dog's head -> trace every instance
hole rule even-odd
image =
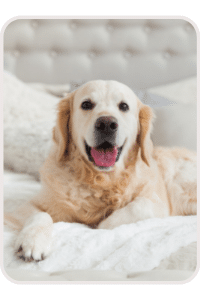
[[[152,144],[151,145],[150,135],[152,112],[148,106],[142,104],[132,90],[123,84],[115,81],[98,81],[89,82],[70,94],[59,103],[59,109],[56,127],[54,129],[54,140],[57,146],[57,160],[60,161],[66,160],[72,150],[70,146],[72,142],[79,151],[83,158],[96,169],[101,170],[109,171],[118,166],[123,165],[124,159],[128,154],[128,151],[137,143],[141,150],[141,156],[145,163],[149,164],[150,155]]]

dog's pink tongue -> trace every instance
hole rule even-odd
[[[116,147],[112,148],[114,149],[109,149],[104,152],[103,150],[98,150],[94,148],[91,149],[91,154],[94,160],[96,165],[98,166],[109,167],[113,165],[115,163],[118,151]]]

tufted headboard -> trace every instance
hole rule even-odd
[[[144,89],[162,84],[171,82],[191,76],[196,75],[196,33],[194,27],[188,22],[182,19],[67,19],[20,19],[13,21],[6,27],[4,35],[4,57],[5,69],[9,71],[25,82],[39,82],[53,84],[63,84],[70,83],[73,87],[89,80],[98,79],[111,79],[120,81],[136,89]]]

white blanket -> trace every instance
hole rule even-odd
[[[54,224],[53,239],[53,246],[51,254],[45,260],[38,263],[33,262],[28,263],[16,258],[13,246],[15,234],[5,229],[4,238],[4,266],[8,268],[17,268],[31,270],[37,270],[51,272],[79,269],[112,270],[129,273],[134,272],[148,271],[158,267],[162,260],[167,258],[182,247],[188,245],[197,240],[196,226],[197,216],[178,217],[170,217],[162,219],[148,219],[134,224],[124,225],[112,230],[103,230],[91,229],[84,225],[73,223],[64,223],[62,222]],[[5,206],[6,210],[12,210],[20,203],[27,200],[38,191],[40,187],[40,183],[36,182],[31,176],[23,174],[17,174],[10,172],[5,172],[4,181],[4,188]]]

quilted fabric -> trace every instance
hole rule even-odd
[[[5,30],[4,37],[4,48],[5,69],[16,75],[20,79],[26,82],[40,82],[54,84],[62,84],[69,83],[74,87],[92,79],[111,79],[120,81],[135,89],[147,88],[169,82],[182,79],[196,74],[196,31],[189,22],[179,19],[19,19],[10,23]]]

